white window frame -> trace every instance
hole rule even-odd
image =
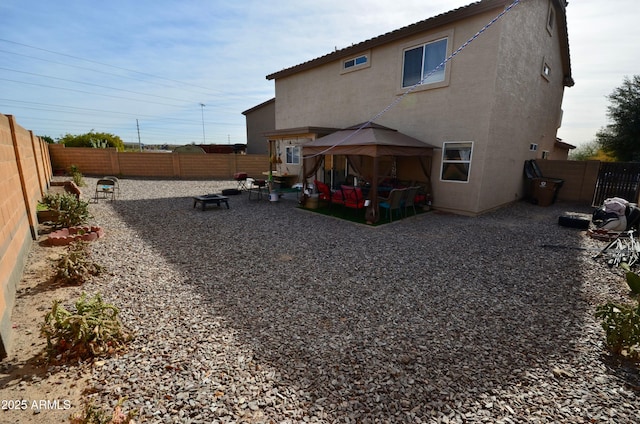
[[[448,142],[443,142],[440,176],[440,181],[456,183],[469,183],[470,179],[473,154],[473,141],[450,141]],[[444,177],[444,173],[448,170],[449,166],[453,166],[455,165],[467,165],[466,174],[466,179],[449,179]],[[469,147],[468,156],[469,157],[447,158],[447,152],[448,147],[453,151],[456,146],[458,149]]]
[[[286,146],[285,149],[285,162],[286,164],[295,165],[300,165],[300,146]]]
[[[340,73],[343,74],[352,72],[371,67],[371,54],[370,49],[369,51],[363,52],[355,56],[350,57],[346,59],[341,62],[341,68]],[[353,65],[347,66],[348,62],[353,62]],[[356,62],[360,61],[360,63]]]
[[[412,90],[413,93],[446,87],[449,85],[452,62],[445,63],[444,68],[444,79],[437,82],[423,82],[422,84],[415,86],[404,87],[405,61],[405,52],[435,42],[446,39],[447,43],[445,55],[445,61],[452,53],[453,42],[455,33],[453,27],[451,29],[431,34],[426,37],[415,38],[404,43],[399,46],[397,52],[400,65],[397,68],[397,94],[401,95],[405,93],[409,87],[413,87]]]
[[[425,75],[425,56],[427,53],[429,46],[433,46],[443,41],[446,43],[443,56],[438,65],[439,65],[446,60],[448,49],[449,51],[449,41],[447,37],[443,37],[438,39],[437,39],[408,48],[403,50],[402,82],[402,88],[409,88],[416,84],[416,82],[410,82],[405,85],[404,81],[405,77],[406,57],[408,52],[417,49],[422,49],[422,57],[420,67],[421,73],[419,81],[420,85],[439,83],[445,81],[447,64],[446,63],[439,68],[437,72],[441,74],[440,78],[429,81],[423,81],[432,70],[428,71]],[[431,74],[429,78],[436,76],[436,74]]]
[[[368,61],[368,59],[367,55],[361,55],[344,61],[343,63],[343,67],[345,70],[354,67],[361,66],[365,65]]]

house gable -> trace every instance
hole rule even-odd
[[[267,75],[265,79],[272,80],[282,78],[339,60],[343,60],[352,56],[356,57],[366,51],[382,45],[409,38],[434,30],[440,27],[449,26],[459,21],[496,9],[503,8],[512,3],[511,1],[499,0],[483,0],[450,11],[353,45],[280,71]],[[554,13],[560,33],[563,52],[563,67],[565,75],[565,85],[569,87],[574,84],[571,74],[566,16],[566,8],[567,2],[563,0],[551,0],[555,6]]]

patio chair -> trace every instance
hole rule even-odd
[[[252,193],[255,193],[258,200],[262,199],[263,191],[268,194],[267,184],[266,180],[260,179],[257,180],[252,178],[247,178],[246,182],[247,184],[247,190],[249,194],[249,200],[251,200]]]
[[[387,199],[379,203],[379,207],[386,209],[386,215],[389,219],[389,222],[392,222],[393,214],[396,210],[401,216],[402,210],[402,201],[406,191],[406,189],[392,189],[389,194]]]
[[[116,191],[117,195],[120,195],[119,179],[117,177],[113,176],[104,176],[103,179],[109,179],[113,181],[114,181],[115,193]]]
[[[357,187],[342,185],[341,188],[343,200],[343,205],[346,207],[358,210],[359,209],[363,209],[365,204],[365,200],[361,190],[359,187]]]
[[[407,188],[405,192],[405,196],[403,200],[403,208],[404,216],[407,217],[407,208],[413,208],[413,215],[416,215],[417,212],[415,206],[416,201],[416,197],[419,187],[417,186],[412,186]]]
[[[344,204],[344,199],[342,191],[340,190],[332,192],[328,185],[324,183],[314,179],[314,185],[317,189],[319,194],[318,199],[328,202],[330,207],[333,204]]]
[[[107,178],[102,178],[97,181],[94,199],[97,204],[99,198],[105,198],[105,199],[110,197],[111,201],[115,201],[116,184],[113,179]]]

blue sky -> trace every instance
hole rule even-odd
[[[138,142],[136,118],[139,122],[141,142],[146,144],[231,143],[246,143],[245,119],[241,112],[274,97],[274,83],[265,79],[266,75],[452,9],[469,4],[471,0],[395,0],[303,0],[295,1],[139,0],[98,2],[86,0],[1,0],[0,5],[0,113],[15,115],[19,125],[38,133],[56,138],[68,133],[79,134],[92,130],[117,134],[126,142]],[[607,96],[628,76],[640,73],[640,59],[636,42],[640,39],[639,13],[636,1],[573,0],[567,8],[572,66],[576,86],[565,90],[563,126],[557,135],[569,143],[578,145],[593,139],[596,131],[607,124]]]

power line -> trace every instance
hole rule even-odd
[[[190,83],[143,72],[113,65],[64,53],[54,51],[22,43],[0,38],[0,41],[45,52],[86,62],[124,71],[129,72],[148,77],[156,78],[157,79],[194,87],[206,90],[212,90],[209,88]],[[220,92],[224,94],[226,93]]]

